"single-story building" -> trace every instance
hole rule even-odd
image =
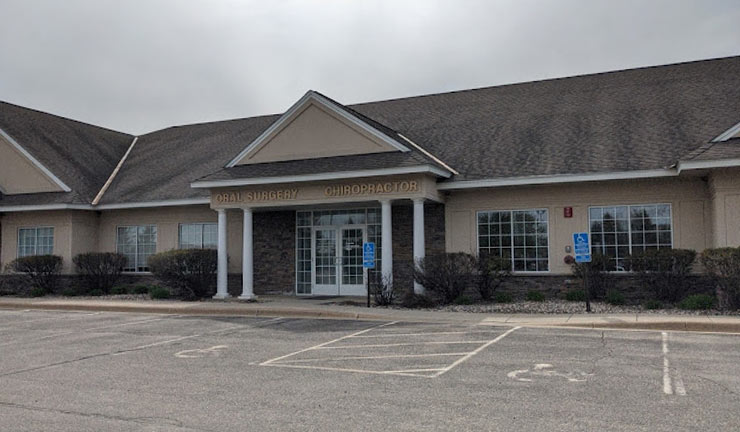
[[[572,271],[563,259],[572,253],[572,232],[590,231],[593,249],[611,258],[612,270],[619,271],[625,255],[649,248],[704,248],[740,245],[740,56],[347,105],[310,90],[283,114],[172,127],[137,137],[7,103],[0,103],[0,263],[3,267],[17,257],[52,253],[64,258],[64,273],[73,273],[72,257],[81,252],[118,251],[127,257],[125,272],[147,274],[149,255],[176,248],[218,248],[219,261],[217,298],[227,297],[229,280],[243,299],[265,292],[286,292],[301,296],[334,294],[363,295],[367,273],[362,264],[362,242],[376,242],[379,271],[386,279],[411,288],[410,264],[426,255],[446,251],[489,252],[509,259],[516,277],[566,276]]]

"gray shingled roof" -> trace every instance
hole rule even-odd
[[[740,121],[740,56],[727,58],[588,75],[343,106],[338,104],[391,137],[403,134],[460,172],[453,180],[462,180],[661,169],[682,160],[702,160],[740,157],[740,143],[735,140],[709,145],[709,141]],[[189,188],[192,180],[267,176],[407,166],[429,159],[419,152],[328,158],[252,165],[230,169],[222,168],[277,119],[279,115],[173,127],[142,136],[100,204],[207,197],[206,190]],[[110,172],[130,140],[129,136],[74,122],[86,133],[71,125],[50,130],[37,125],[37,120],[15,119],[15,129],[6,128],[8,114],[0,114],[0,125],[20,142],[37,142],[36,150],[28,149],[79,194],[75,199],[90,200]],[[77,169],[91,171],[80,177],[81,185],[73,180]],[[12,112],[23,108],[4,105],[0,111]],[[49,157],[43,155],[45,145],[52,149]],[[39,113],[53,118],[53,122],[71,121]],[[100,163],[88,164],[97,157]]]
[[[17,205],[50,204],[62,203],[67,204],[90,204],[131,143],[133,136],[69,119],[0,101],[0,128],[9,135],[70,188],[71,192],[11,195],[5,195],[0,202],[0,206]]]
[[[455,180],[659,169],[669,166],[740,121],[740,57],[727,58],[542,81],[354,105],[352,108],[399,131],[443,160],[461,173]]]

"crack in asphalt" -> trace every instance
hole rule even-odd
[[[115,421],[130,422],[138,424],[153,425],[165,425],[174,426],[181,429],[195,431],[208,432],[212,432],[212,430],[197,428],[186,426],[178,420],[165,417],[129,417],[97,413],[68,410],[33,406],[10,402],[0,401],[0,406],[11,408],[42,412],[79,416],[89,418],[96,418]]]
[[[69,364],[97,358],[118,355],[133,352],[140,351],[157,346],[169,344],[169,343],[176,344],[181,341],[211,334],[219,333],[226,335],[237,333],[246,329],[262,328],[273,323],[280,322],[283,318],[275,318],[251,325],[233,327],[179,337],[173,339],[135,347],[131,348],[92,354],[72,359],[62,361],[8,372],[0,374],[0,378],[30,372],[57,367]]]

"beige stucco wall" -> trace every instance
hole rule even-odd
[[[13,213],[4,214],[0,222],[2,226],[2,243],[0,251],[0,259],[3,271],[8,262],[17,258],[18,232],[19,228],[42,227],[54,227],[54,241],[53,254],[61,256],[63,260],[63,273],[70,273],[74,270],[72,260],[75,255],[84,252],[95,251],[97,246],[97,227],[98,217],[95,212],[75,211],[41,211],[37,212]]]
[[[343,118],[314,103],[309,103],[302,110],[296,113],[280,128],[273,133],[261,146],[239,161],[236,165],[304,159],[394,151],[398,150]]]
[[[540,208],[548,208],[549,220],[549,238],[550,274],[570,274],[570,267],[563,262],[565,247],[572,244],[572,232],[589,231],[588,220],[588,206],[663,203],[670,203],[672,208],[674,248],[688,248],[700,251],[712,244],[712,227],[708,182],[697,177],[691,178],[678,178],[551,185],[543,186],[498,188],[451,192],[446,201],[446,246],[449,251],[461,251],[475,253],[477,246],[477,227],[476,212],[488,210],[510,210]],[[573,207],[573,218],[564,218],[564,207]]]
[[[63,191],[60,187],[49,179],[44,173],[35,166],[21,153],[13,146],[0,136],[0,192],[9,195],[27,193],[52,192]]]
[[[725,247],[729,246],[734,247],[740,246],[740,170],[736,169],[715,170],[709,175],[712,215],[713,235],[713,244],[717,247]]]

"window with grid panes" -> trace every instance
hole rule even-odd
[[[511,268],[515,271],[523,271],[540,272],[549,271],[549,248],[548,215],[547,209],[531,209],[526,210],[502,211],[481,211],[477,213],[478,221],[478,254],[488,254],[501,257],[511,261]]]
[[[30,228],[22,228],[18,230],[18,257],[22,257],[38,255],[49,255],[53,254],[54,235],[54,227],[32,227]]]
[[[602,206],[589,208],[589,220],[592,248],[592,253],[599,253],[610,258],[607,270],[612,271],[625,271],[625,258],[630,254],[649,249],[672,248],[672,213],[670,204],[646,204],[640,205]]]
[[[127,272],[149,272],[148,258],[156,252],[157,234],[157,229],[155,225],[145,225],[141,226],[125,226],[117,228],[117,251],[125,256],[127,262],[123,270]]]
[[[179,229],[179,249],[216,249],[218,241],[217,223],[193,223],[191,224],[180,224]]]

